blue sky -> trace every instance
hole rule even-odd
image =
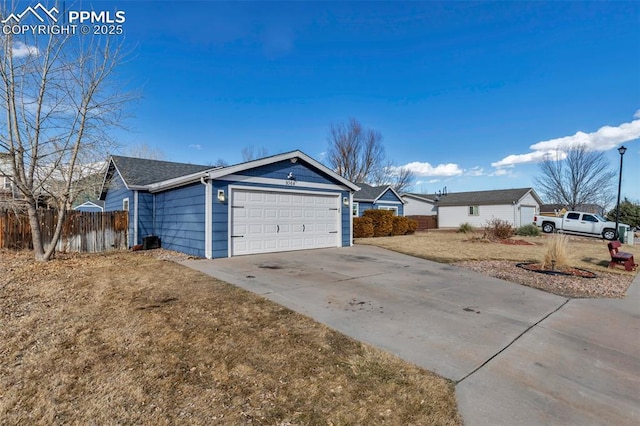
[[[446,186],[450,192],[535,186],[536,161],[546,151],[577,140],[604,152],[618,171],[620,143],[630,148],[624,157],[623,195],[640,201],[640,2],[344,2],[143,2],[93,2],[93,9],[115,8],[126,11],[125,33],[128,42],[136,46],[134,58],[120,70],[123,77],[143,90],[143,98],[133,107],[132,131],[120,137],[124,145],[145,143],[163,151],[170,160],[207,164],[221,158],[230,163],[240,162],[242,147],[266,148],[270,154],[299,149],[321,161],[326,148],[329,123],[356,118],[365,126],[382,132],[388,157],[400,165],[409,165],[416,175],[415,192],[434,192]]]

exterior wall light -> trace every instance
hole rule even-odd
[[[348,206],[349,204],[349,198],[347,197],[343,197],[343,204],[344,206]]]
[[[223,203],[227,200],[226,199],[225,191],[221,189],[220,188],[217,192],[217,198],[219,202]]]

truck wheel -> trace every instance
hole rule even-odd
[[[542,231],[545,233],[553,233],[555,229],[554,225],[551,223],[547,223],[549,222],[542,224]]]
[[[614,229],[613,229],[608,228],[604,230],[602,235],[604,239],[609,240],[615,240],[616,238],[616,233]]]

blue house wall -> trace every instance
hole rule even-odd
[[[137,191],[138,196],[137,211],[138,222],[137,243],[141,244],[144,237],[151,235],[160,236],[162,243],[162,247],[200,257],[205,257],[205,200],[206,186],[199,182],[152,194],[146,191]],[[341,246],[350,246],[352,239],[350,222],[351,208],[342,204],[343,197],[350,198],[350,192],[346,190],[306,187],[305,182],[334,185],[336,181],[329,176],[314,168],[300,159],[294,164],[288,160],[262,166],[237,173],[246,177],[267,178],[281,180],[282,184],[270,184],[240,181],[216,180],[212,181],[212,258],[228,257],[229,237],[229,185],[236,185],[276,191],[285,189],[312,192],[334,193],[340,197],[341,239]],[[105,211],[122,210],[122,200],[129,197],[129,246],[133,246],[135,200],[133,191],[127,190],[119,174],[115,173],[109,184],[105,200]],[[218,190],[223,190],[227,197],[226,201],[222,203],[217,199]],[[286,185],[290,172],[295,178],[295,186]]]
[[[353,201],[360,203],[358,205],[358,217],[362,217],[365,210],[378,209],[385,206],[393,206],[398,208],[398,216],[404,216],[404,206],[402,202],[396,195],[392,190],[388,190],[374,203],[372,202],[358,201],[356,196]]]
[[[162,247],[168,249],[200,257],[205,257],[205,186],[198,182],[190,185],[155,194],[155,234],[161,238]]]
[[[335,182],[328,176],[316,170],[311,168],[302,160],[292,164],[289,159],[282,161],[266,165],[243,171],[241,174],[245,176],[259,177],[286,180],[289,174],[292,173],[296,181],[303,181],[316,183],[335,184]]]
[[[154,204],[154,195],[148,192],[138,191],[138,244],[142,244],[144,236],[156,235],[154,227],[154,214],[153,210]]]
[[[105,199],[105,204],[104,211],[118,211],[123,210],[123,200],[128,197],[129,201],[128,223],[129,225],[128,236],[129,241],[128,244],[129,248],[133,246],[133,237],[134,233],[133,229],[133,215],[134,195],[133,191],[127,189],[122,179],[119,174],[115,174],[110,181],[108,185],[108,190]]]

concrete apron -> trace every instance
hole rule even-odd
[[[187,266],[258,294],[327,325],[358,340],[374,345],[455,382],[459,409],[466,424],[542,424],[565,423],[597,424],[638,422],[640,401],[640,355],[638,333],[638,304],[631,303],[622,314],[615,301],[571,300],[454,267],[411,257],[370,246],[355,246],[351,248],[313,250],[209,260],[193,260],[182,262]]]

